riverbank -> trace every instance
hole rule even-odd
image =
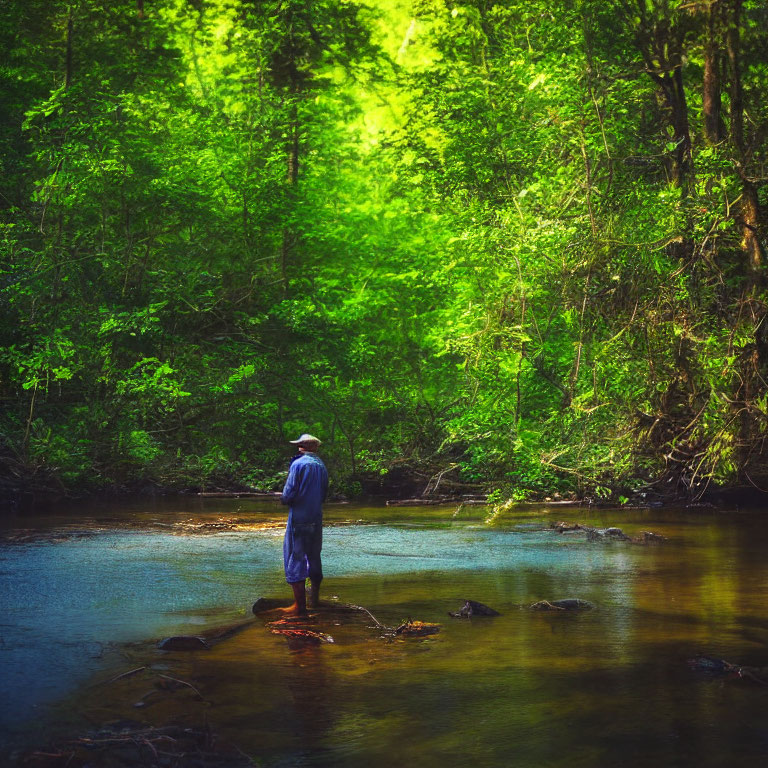
[[[657,492],[639,491],[628,497],[564,497],[557,493],[539,498],[506,498],[498,492],[479,493],[474,485],[460,488],[453,494],[403,495],[397,496],[383,487],[379,493],[351,498],[341,493],[331,493],[329,503],[343,504],[348,503],[410,507],[417,506],[466,505],[491,506],[495,508],[512,508],[521,504],[575,507],[641,509],[651,507],[728,508],[735,509],[764,507],[768,504],[768,490],[760,485],[740,485],[711,487],[699,495],[682,498],[673,494],[664,495]],[[208,498],[250,499],[279,502],[280,491],[261,491],[233,484],[212,490],[180,489],[168,486],[115,487],[79,494],[42,488],[36,491],[9,493],[0,499],[0,519],[22,519],[28,515],[44,515],[55,510],[76,509],[82,505],[115,504],[130,504],[135,500],[161,503],[165,500],[174,500],[186,503]]]

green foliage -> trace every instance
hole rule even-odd
[[[0,72],[0,96],[7,108],[0,120],[0,398],[1,462],[30,478],[56,478],[68,488],[153,482],[184,487],[245,485],[273,491],[287,468],[287,440],[304,431],[320,433],[337,492],[353,494],[405,471],[420,478],[453,469],[460,480],[518,500],[559,493],[626,500],[643,487],[696,496],[711,481],[726,483],[763,472],[768,342],[764,269],[768,56],[766,10],[757,0],[702,6],[647,3],[643,14],[591,0],[556,7],[543,2],[383,3],[220,0],[100,3],[55,1],[0,6],[7,63]],[[705,69],[715,59],[721,75],[719,102],[705,99]],[[712,138],[711,104],[719,103],[720,138]]]

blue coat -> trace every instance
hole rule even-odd
[[[322,504],[326,498],[328,486],[328,473],[322,461],[315,453],[305,453],[292,462],[287,480],[281,496],[281,502],[290,506],[283,549],[286,580],[290,583],[299,582],[309,578],[315,581],[322,580],[321,550],[322,546]]]
[[[294,523],[315,523],[322,522],[322,505],[326,498],[328,487],[328,474],[324,464],[316,453],[305,453],[292,462],[286,483],[283,489],[281,499],[282,504],[291,506],[290,517]]]

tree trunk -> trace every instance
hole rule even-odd
[[[287,208],[291,211],[295,210],[296,189],[299,175],[300,149],[300,131],[298,111],[298,103],[300,88],[299,80],[294,80],[291,89],[291,97],[293,101],[291,113],[291,122],[289,128],[289,144],[287,150],[287,192],[286,196]],[[287,223],[283,227],[281,249],[281,276],[284,292],[287,296],[289,286],[289,278],[288,269],[296,239],[295,234]]]
[[[285,223],[282,228],[281,251],[281,278],[283,285],[283,291],[287,295],[289,287],[289,266],[295,242],[295,236],[290,224]],[[294,210],[295,194],[295,185],[298,172],[298,152],[292,149],[288,156],[287,191],[286,198],[287,208],[290,212]]]
[[[682,75],[682,68],[684,57],[684,30],[677,18],[669,15],[671,11],[665,2],[658,8],[649,8],[644,0],[634,4],[626,0],[619,1],[629,23],[635,26],[635,44],[644,61],[646,74],[659,86],[661,103],[669,113],[667,120],[673,132],[672,141],[675,145],[667,157],[668,176],[678,186],[682,186],[692,165],[691,154],[691,144],[687,103]],[[658,12],[654,18],[654,11]]]
[[[675,148],[671,154],[670,177],[676,186],[682,186],[687,176],[691,166],[691,144],[687,104],[682,77],[682,65],[675,65],[672,72],[661,74],[654,72],[648,72],[653,80],[660,86],[665,102],[671,113],[670,123],[673,129],[673,140]]]
[[[720,0],[710,0],[707,18],[707,35],[704,52],[703,98],[702,103],[705,136],[708,142],[715,145],[725,138],[725,129],[721,112],[722,107],[721,92],[722,83],[721,76],[723,53],[721,49],[719,38],[722,17]]]
[[[73,12],[71,6],[68,15],[66,44],[65,65],[65,90],[68,90],[72,81],[73,59]]]
[[[731,0],[730,5],[731,15],[728,23],[727,46],[730,80],[730,120],[731,136],[736,155],[735,160],[736,170],[742,181],[742,197],[739,209],[739,215],[742,232],[742,249],[745,255],[748,269],[755,279],[764,263],[764,252],[760,238],[761,214],[758,193],[755,184],[749,180],[747,173],[749,158],[744,135],[744,109],[740,62],[740,31],[742,0]]]
[[[744,177],[740,211],[742,231],[742,248],[746,257],[748,268],[753,278],[757,278],[763,265],[765,256],[760,237],[761,221],[759,200],[756,186]]]
[[[739,154],[739,160],[743,162],[745,150],[743,122],[743,91],[741,82],[740,63],[740,30],[739,30],[742,0],[730,0],[731,17],[728,22],[727,35],[727,47],[730,76],[730,124],[732,140]]]

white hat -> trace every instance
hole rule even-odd
[[[295,444],[311,443],[315,443],[319,445],[322,442],[317,438],[310,434],[304,433],[297,440],[289,441],[290,443]]]

